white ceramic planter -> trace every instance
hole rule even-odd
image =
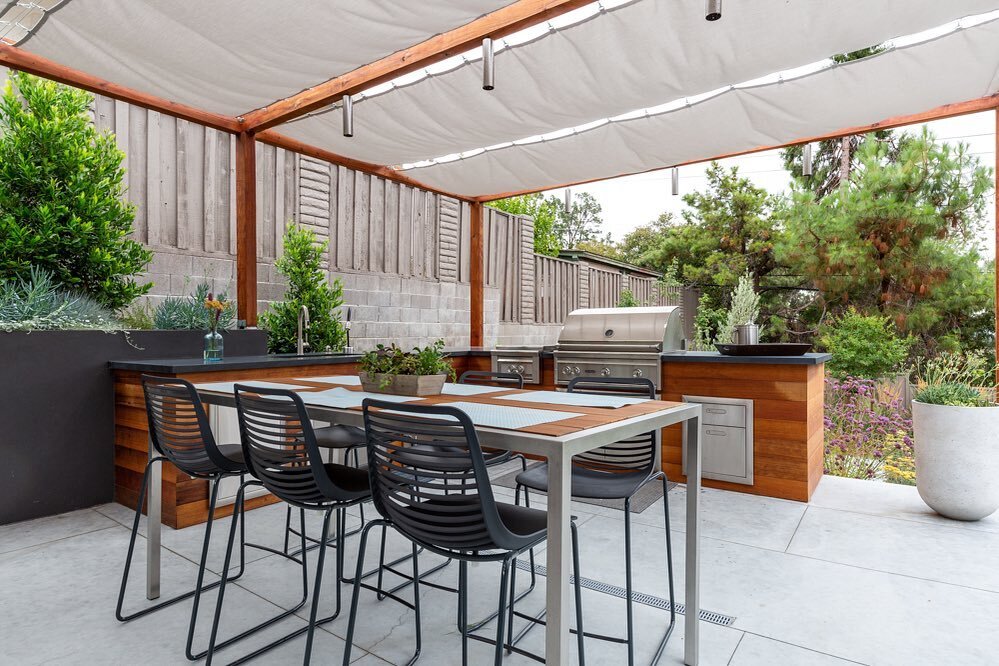
[[[912,406],[917,488],[922,499],[939,514],[957,520],[974,521],[988,516],[999,509],[999,407],[961,407],[929,404],[913,401]]]

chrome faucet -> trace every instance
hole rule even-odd
[[[305,352],[305,348],[309,346],[307,339],[307,333],[310,323],[310,317],[307,305],[302,305],[298,313],[297,326],[297,354],[302,356]]]

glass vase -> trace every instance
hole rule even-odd
[[[221,334],[214,331],[209,331],[204,338],[204,360],[206,363],[211,362],[219,362],[223,360],[223,338]]]

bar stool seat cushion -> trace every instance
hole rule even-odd
[[[241,465],[245,465],[244,455],[240,444],[224,444],[218,446],[219,451],[228,459]]]
[[[358,427],[343,425],[333,425],[314,429],[317,444],[321,447],[339,449],[366,445],[366,439],[364,430]]]
[[[369,474],[366,466],[355,467],[334,463],[325,463],[324,467],[337,486],[352,495],[357,499],[370,495]]]
[[[631,496],[648,480],[649,476],[645,471],[629,472],[605,472],[591,469],[574,464],[571,471],[571,496],[590,499],[625,499]],[[517,475],[516,482],[521,485],[537,491],[548,492],[548,467],[546,462],[531,467]]]
[[[520,536],[526,536],[546,533],[547,525],[547,511],[509,504],[502,502],[497,502],[496,507],[500,517],[507,529]]]

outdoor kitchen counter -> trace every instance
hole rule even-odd
[[[710,363],[788,365],[820,365],[831,359],[831,354],[825,353],[811,353],[795,356],[731,356],[723,355],[717,352],[701,351],[683,351],[679,352],[666,352],[662,354],[662,363]]]
[[[808,502],[823,473],[823,411],[824,365],[832,356],[822,353],[812,353],[801,356],[722,356],[716,352],[663,353],[661,379],[662,399],[681,401],[686,396],[701,401],[705,408],[702,435],[710,430],[718,437],[702,437],[704,486]],[[674,427],[663,430],[662,445],[663,468],[671,480],[684,482],[681,432]],[[709,478],[713,467],[728,470],[727,480]],[[746,478],[734,480],[732,464],[743,471]],[[738,461],[742,450],[746,451],[744,464]],[[751,442],[751,446],[743,448],[743,442]]]
[[[132,508],[136,506],[142,475],[147,458],[148,428],[141,382],[141,374],[179,377],[195,383],[296,377],[303,378],[357,373],[360,355],[286,355],[231,356],[219,362],[206,363],[200,358],[175,358],[112,360],[108,364],[113,375],[114,387],[115,501]],[[170,463],[163,463],[162,522],[177,529],[204,522],[207,518],[208,488],[206,481],[181,475]],[[469,369],[489,369],[489,350],[484,348],[463,348],[449,351],[457,375]],[[253,508],[277,501],[271,495],[248,499],[247,508]],[[216,510],[219,516],[229,515],[232,505],[222,505]]]

